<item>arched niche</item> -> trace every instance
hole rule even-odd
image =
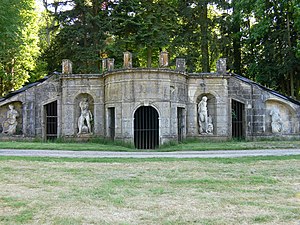
[[[198,96],[196,101],[197,105],[196,110],[197,108],[197,121],[198,133],[203,133],[199,131],[199,112],[198,108],[199,104],[204,96],[207,97],[207,111],[208,117],[210,117],[211,122],[213,126],[213,131],[209,134],[215,134],[216,132],[216,125],[217,121],[216,108],[217,101],[215,96],[213,94],[209,93],[203,93]]]
[[[81,114],[80,102],[83,101],[87,101],[88,103],[88,108],[92,114],[92,120],[90,121],[91,125],[91,134],[94,130],[94,115],[95,117],[94,108],[94,100],[92,96],[90,94],[86,93],[81,93],[77,95],[74,101],[74,105],[75,121],[74,120],[75,128],[75,134],[77,134],[79,130],[78,123],[79,118]]]
[[[275,99],[267,99],[265,103],[266,110],[265,121],[265,129],[266,133],[277,134],[275,133],[282,134],[294,134],[299,132],[299,121],[297,120],[297,116],[294,108],[292,107],[288,104],[282,101]],[[279,131],[274,130],[274,127],[272,130],[272,121],[274,124],[274,120],[275,116],[279,122],[276,123],[278,123],[280,127]]]
[[[22,102],[18,101],[12,101],[14,102],[10,102],[0,107],[0,133],[4,132],[3,131],[3,123],[7,120],[7,116],[9,109],[10,111],[9,105],[12,105],[14,110],[16,110],[18,114],[18,115],[16,118],[17,123],[15,135],[19,135],[23,133],[22,131],[23,129],[23,117]]]
[[[135,111],[134,116],[134,143],[136,148],[139,149],[154,149],[158,147],[159,145],[159,115],[157,111],[154,107],[150,106],[141,106]]]

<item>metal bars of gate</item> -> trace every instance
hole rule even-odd
[[[244,104],[234,100],[232,100],[232,137],[235,138],[241,139],[244,138],[244,111],[245,109]]]
[[[177,110],[177,118],[178,134],[178,142],[181,142],[183,139],[183,110],[185,109],[178,107]]]
[[[57,137],[57,101],[55,101],[50,103],[45,106],[46,110],[46,139],[51,140],[58,138]]]
[[[135,147],[139,149],[153,149],[157,147],[159,138],[158,139],[159,134],[158,123],[159,125],[158,118],[158,114],[156,110],[152,107],[141,106],[135,113],[134,120],[134,137]]]
[[[109,127],[109,135],[112,141],[113,140],[115,139],[115,109],[116,108],[112,107],[110,108],[109,109],[109,114],[110,118]]]

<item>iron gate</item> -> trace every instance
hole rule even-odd
[[[159,143],[159,122],[158,117],[159,117],[157,112],[153,107],[149,106],[141,106],[141,107],[137,109],[134,115],[134,143],[136,148],[139,149],[154,149],[158,147]]]
[[[183,130],[184,126],[183,119],[183,114],[184,108],[182,108],[178,107],[177,110],[177,118],[178,134],[178,142],[181,142],[183,139]]]
[[[244,104],[234,100],[232,100],[232,137],[235,138],[241,139],[245,138],[244,125],[245,124],[244,121],[245,115],[244,117],[245,106]]]
[[[113,141],[115,137],[115,108],[113,107],[109,108],[108,107],[109,113],[109,136]]]
[[[46,139],[48,140],[52,140],[57,138],[57,124],[58,126],[57,117],[57,101],[55,101],[50,103],[46,105],[45,104],[46,120],[46,128],[45,126],[46,134]]]

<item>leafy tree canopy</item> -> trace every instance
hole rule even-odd
[[[4,95],[8,92],[20,88],[29,79],[30,75],[35,76],[33,72],[36,68],[36,61],[39,54],[39,49],[38,45],[39,41],[38,34],[38,15],[35,9],[35,0],[2,0],[0,7],[0,82],[0,95]]]

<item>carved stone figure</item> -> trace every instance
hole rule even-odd
[[[200,135],[202,133],[211,133],[213,132],[213,128],[212,119],[208,116],[207,103],[207,97],[205,96],[204,95],[198,105],[198,117],[199,131]]]
[[[278,133],[282,132],[283,125],[280,114],[279,114],[278,110],[273,109],[275,110],[271,110],[270,114],[271,118],[271,132],[274,133]]]
[[[19,115],[19,113],[15,110],[13,105],[8,105],[9,109],[7,113],[7,118],[3,121],[2,125],[3,129],[2,133],[9,134],[11,135],[16,133],[16,128],[18,123],[17,122],[17,118]]]
[[[213,133],[213,128],[214,130],[212,119],[209,115],[208,117],[207,132],[207,133],[211,133],[209,134]]]
[[[79,106],[81,110],[81,114],[78,120],[78,128],[79,130],[78,135],[84,133],[91,133],[91,122],[93,118],[91,111],[89,110],[89,106],[88,99],[84,98],[81,102],[80,100]]]

